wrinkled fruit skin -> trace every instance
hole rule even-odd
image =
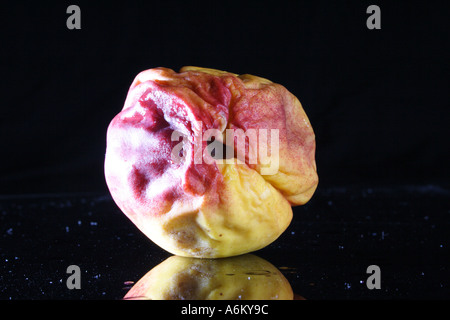
[[[137,75],[130,88],[123,109],[110,123],[107,133],[107,148],[105,158],[105,178],[111,194],[117,205],[144,234],[161,247],[174,254],[189,257],[212,258],[233,256],[261,249],[276,240],[288,226],[292,218],[292,206],[305,204],[312,196],[318,184],[315,160],[315,136],[310,123],[298,99],[283,87],[266,79],[250,75],[238,75],[218,70],[184,66],[178,73],[166,68],[157,68],[144,71]],[[233,160],[221,163],[210,157],[199,163],[195,161],[195,137],[201,136],[207,129],[216,129],[223,133],[227,129],[277,129],[279,133],[279,163],[277,173],[269,175],[260,174],[265,162],[260,159],[255,163]],[[182,141],[182,161],[173,161],[172,151]],[[172,141],[173,131],[181,132],[187,139]],[[203,151],[208,146],[205,140],[200,146]]]

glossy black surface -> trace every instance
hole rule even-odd
[[[254,253],[277,267],[288,280],[295,294],[310,299],[450,299],[449,274],[450,189],[434,185],[423,186],[320,188],[307,205],[295,208],[293,222],[283,235],[271,245]],[[79,194],[0,196],[0,299],[122,299],[132,285],[153,268],[171,255],[150,242],[120,211],[108,195]],[[81,272],[81,289],[69,290],[66,285],[68,265],[79,265]],[[365,283],[370,275],[365,272],[369,265],[379,265],[381,272],[381,289],[369,290]]]

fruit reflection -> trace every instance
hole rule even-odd
[[[294,297],[292,289],[288,281],[279,270],[266,260],[251,254],[219,259],[203,259],[174,256],[170,257],[152,269],[133,286],[123,299],[183,300],[292,300]]]

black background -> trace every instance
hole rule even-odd
[[[310,1],[160,1],[34,1],[16,1],[0,4],[0,136],[0,299],[121,299],[129,288],[125,284],[137,281],[147,272],[170,255],[148,239],[122,214],[109,195],[103,173],[107,125],[121,109],[131,82],[140,71],[160,66],[177,70],[187,64],[261,76],[283,85],[300,99],[316,133],[319,187],[309,204],[294,208],[295,219],[278,240],[255,253],[281,269],[295,292],[307,299],[449,299],[449,181],[450,94],[449,5],[444,1]],[[82,271],[82,290],[68,290],[66,267],[73,264],[79,265]],[[381,290],[368,290],[366,267],[375,264],[382,269]],[[71,3],[81,7],[81,30],[68,30],[66,9]],[[368,30],[366,9],[371,3],[381,7],[381,30]],[[180,307],[165,307],[165,311],[179,313]]]
[[[317,145],[317,163],[321,187],[354,184],[372,185],[383,184],[446,184],[449,180],[449,82],[449,8],[444,1],[413,2],[409,1],[253,1],[231,2],[149,1],[111,2],[84,1],[32,2],[15,1],[1,7],[0,31],[1,37],[1,112],[0,123],[1,143],[0,194],[71,192],[107,192],[103,174],[106,128],[113,117],[121,110],[128,88],[136,74],[145,69],[162,66],[177,70],[186,64],[258,75],[284,85],[301,100],[316,133]],[[372,3],[381,7],[381,30],[369,30],[366,26],[367,8]],[[66,28],[67,6],[77,4],[81,9],[81,30],[70,30]]]

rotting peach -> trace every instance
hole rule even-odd
[[[250,75],[240,75],[218,70],[195,67],[183,67],[179,73],[167,68],[156,68],[144,71],[137,75],[130,88],[123,109],[110,123],[107,133],[107,148],[105,158],[105,178],[111,194],[117,205],[144,234],[161,247],[175,255],[204,258],[228,257],[261,249],[274,241],[285,231],[292,219],[292,206],[305,204],[312,196],[318,183],[315,159],[315,136],[309,120],[298,99],[285,88],[266,79]],[[244,156],[219,158],[208,152],[208,134],[212,130],[216,133],[215,138],[225,146]],[[238,142],[238,135],[226,136],[228,130],[244,133],[243,144]],[[252,130],[270,133],[265,142],[258,133],[252,137],[248,133]],[[249,157],[249,150],[257,150],[255,160]],[[265,175],[264,170],[275,165],[276,170]]]

